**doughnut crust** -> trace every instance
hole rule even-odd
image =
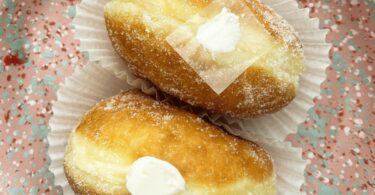
[[[224,114],[234,117],[254,117],[264,114],[278,111],[292,101],[296,95],[299,77],[304,68],[304,58],[301,43],[293,29],[281,16],[277,15],[274,11],[257,0],[245,0],[246,4],[269,33],[276,44],[269,52],[254,63],[223,92],[218,96],[166,41],[166,37],[192,17],[201,11],[213,1],[209,0],[113,0],[105,5],[105,20],[109,36],[116,51],[127,63],[130,69],[138,76],[148,79],[161,90],[178,98],[192,105],[204,108],[212,112]],[[253,38],[249,34],[248,39]]]
[[[208,195],[245,194],[275,194],[275,176],[271,158],[263,149],[253,143],[231,135],[188,112],[166,104],[158,102],[143,94],[138,91],[129,91],[102,101],[92,108],[81,120],[75,131],[71,134],[64,159],[64,171],[73,190],[78,194],[129,194],[126,188],[126,175],[130,165],[139,158],[145,156],[152,156],[168,162],[175,166],[180,171],[186,182],[186,189],[182,194],[204,194]]]

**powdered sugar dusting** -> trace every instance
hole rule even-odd
[[[223,113],[229,116],[240,117],[252,117],[277,111],[289,103],[294,98],[300,73],[303,66],[300,59],[303,55],[299,41],[290,25],[282,18],[269,10],[253,14],[265,19],[260,22],[269,24],[271,30],[281,34],[274,37],[278,45],[270,50],[269,54],[259,59],[254,65],[256,71],[245,70],[250,76],[246,77],[242,75],[227,88],[219,97],[190,66],[165,40],[172,32],[184,23],[183,21],[139,7],[141,11],[127,12],[118,8],[126,5],[113,5],[110,11],[106,11],[106,23],[111,40],[115,49],[128,63],[129,69],[142,78],[146,78],[163,91],[176,97],[192,105],[201,107],[216,113]],[[256,4],[253,11],[261,10],[263,5]],[[282,37],[285,43],[281,44],[282,40],[278,36]],[[251,93],[247,86],[251,84]],[[132,3],[136,8],[138,3]],[[128,13],[120,19],[119,15],[124,15]],[[192,12],[193,16],[198,12]],[[122,43],[127,42],[126,47]],[[128,18],[127,22],[123,21]]]
[[[167,122],[171,120],[172,118],[173,120],[173,115],[172,115],[166,114],[168,115],[164,115],[162,118],[163,121]]]
[[[270,156],[261,148],[253,143],[230,135],[225,131],[207,123],[199,117],[162,102],[156,101],[145,95],[135,90],[133,91],[128,91],[101,101],[84,116],[79,127],[76,132],[83,133],[98,144],[102,144],[106,147],[110,144],[120,144],[115,147],[120,148],[133,147],[130,140],[128,132],[134,131],[134,128],[141,131],[148,144],[158,147],[164,146],[163,153],[180,154],[186,150],[191,151],[197,151],[199,157],[204,157],[207,151],[211,156],[207,158],[204,164],[208,161],[209,166],[220,167],[220,171],[216,168],[212,168],[205,169],[204,177],[213,178],[221,182],[225,182],[232,181],[233,177],[238,178],[250,177],[265,178],[269,178],[272,173],[272,164]],[[197,167],[204,166],[201,160],[183,158],[178,160],[183,163],[196,164]],[[109,136],[108,131],[115,128],[121,128],[116,130],[116,136],[126,136],[126,142],[118,142],[116,137]],[[263,169],[261,176],[254,176],[254,172]],[[192,138],[191,142],[186,144],[182,144],[190,138]],[[221,174],[221,170],[225,170],[226,174]],[[150,133],[148,131],[155,131],[155,135]],[[226,164],[231,164],[230,168],[227,168]],[[124,132],[120,132],[122,127],[124,127]],[[259,170],[253,170],[256,166]],[[129,123],[131,127],[125,126]],[[222,175],[217,178],[217,174]],[[100,120],[94,120],[100,118]]]
[[[112,100],[106,104],[104,108],[105,111],[109,111],[113,109],[113,104],[114,106],[115,100],[114,99],[110,99]]]
[[[269,24],[273,31],[277,32],[277,33],[283,40],[287,45],[293,45],[298,51],[296,52],[302,52],[302,44],[299,40],[297,36],[297,33],[293,27],[281,16],[273,12],[267,10],[262,13],[267,24],[268,23]],[[273,9],[271,8],[267,7],[271,10]]]

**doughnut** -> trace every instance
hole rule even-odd
[[[275,175],[272,160],[268,154],[260,147],[254,143],[231,135],[219,128],[206,122],[197,116],[189,112],[155,100],[136,90],[130,90],[101,101],[83,116],[75,129],[70,135],[64,158],[64,171],[71,187],[76,194],[93,194],[104,195],[130,194],[127,188],[127,175],[130,167],[136,160],[146,156],[150,156],[170,163],[180,172],[185,181],[185,190],[178,194],[184,195],[195,194],[217,195],[238,194],[275,194]]]
[[[278,111],[287,105],[295,98],[298,87],[299,78],[304,69],[304,58],[302,45],[293,28],[290,24],[273,10],[258,0],[242,0],[270,36],[271,41],[260,44],[265,48],[269,47],[268,51],[253,63],[220,94],[216,93],[179,54],[167,41],[167,37],[192,17],[198,14],[213,2],[212,0],[112,0],[105,5],[104,12],[106,26],[109,37],[115,50],[125,61],[124,66],[128,66],[133,73],[152,82],[158,89],[194,106],[203,108],[213,113],[217,113],[232,117],[250,118]],[[256,34],[243,34],[244,39],[251,42],[259,36]],[[238,57],[228,55],[230,59]],[[252,30],[251,24],[247,29]]]

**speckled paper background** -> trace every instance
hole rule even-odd
[[[51,107],[56,97],[56,92],[67,76],[71,75],[75,67],[86,65],[84,55],[78,51],[79,41],[73,39],[74,33],[71,26],[71,22],[75,15],[75,6],[79,0],[2,0],[0,4],[0,145],[0,194],[60,194],[61,190],[53,184],[53,176],[48,170],[49,159],[46,153],[48,145],[46,138],[49,129],[48,121],[52,114]],[[332,62],[327,71],[327,80],[323,83],[321,95],[315,99],[315,106],[306,113],[306,120],[298,129],[297,134],[288,136],[293,143],[304,148],[304,156],[309,162],[305,172],[305,183],[301,190],[308,194],[375,194],[375,99],[374,95],[375,75],[375,0],[348,0],[334,1],[302,0],[299,5],[312,8],[311,16],[320,18],[322,28],[330,29],[327,40],[334,45],[331,51]]]

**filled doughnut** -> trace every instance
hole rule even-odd
[[[129,91],[101,101],[85,114],[74,131],[70,135],[64,159],[64,171],[70,185],[76,194],[96,194],[101,195],[132,194],[136,195],[155,194],[192,194],[221,195],[234,194],[275,194],[275,175],[271,157],[261,148],[252,142],[233,136],[190,113],[167,104],[156,101],[138,91]],[[167,184],[163,182],[168,180]]]
[[[245,30],[241,35],[243,43],[258,43],[253,45],[245,45],[251,49],[260,46],[267,49],[262,55],[252,56],[257,59],[221,93],[216,93],[178,52],[172,46],[167,39],[173,32],[203,10],[214,1],[208,0],[113,0],[105,5],[105,20],[109,36],[114,48],[136,75],[147,79],[161,90],[195,106],[204,108],[209,111],[235,117],[253,117],[278,111],[292,101],[296,95],[299,78],[304,69],[304,57],[301,43],[292,27],[284,19],[258,0],[248,0],[242,1],[249,10],[255,17],[265,31],[259,31],[259,26],[251,25],[244,25]],[[202,35],[196,38],[205,44],[208,48],[218,52],[225,52],[232,46],[224,47],[237,39],[230,36],[236,36],[239,31],[225,31],[226,42],[214,39],[210,40],[210,25],[204,25],[208,28],[202,28]],[[221,61],[234,60],[241,57],[230,53]],[[196,60],[194,61],[210,67],[210,63],[201,62]],[[259,37],[268,37],[265,41],[259,42]],[[230,9],[224,8],[222,14],[229,13]],[[237,27],[230,22],[223,25]],[[222,80],[224,76],[217,76],[217,81]]]

